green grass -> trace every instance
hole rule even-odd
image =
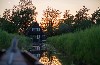
[[[8,34],[7,32],[0,30],[0,50],[5,49],[7,49],[11,46],[12,40],[15,36],[18,38],[19,42],[18,43],[18,47],[21,49],[29,49],[27,48],[31,47],[31,40],[28,38],[27,37],[15,34]]]
[[[54,46],[61,54],[62,55],[58,55],[61,60],[63,64],[64,65],[69,65],[73,62],[72,61],[77,65],[79,65],[80,62],[85,62],[86,64],[93,65],[100,65],[100,26],[94,26],[90,29],[86,29],[86,30],[73,33],[65,34],[59,36],[51,37],[47,39],[47,44],[50,44]]]

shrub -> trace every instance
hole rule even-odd
[[[8,34],[7,32],[0,30],[0,50],[9,48],[11,44],[12,39],[16,36],[17,37],[19,41],[18,42],[18,47],[21,49],[29,49],[27,48],[31,47],[31,40],[27,37],[15,34]]]

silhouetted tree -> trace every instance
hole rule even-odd
[[[34,7],[31,0],[20,0],[19,5],[16,6],[12,6],[14,7],[10,10],[9,8],[7,11],[7,8],[3,14],[3,18],[4,18],[15,26],[14,29],[15,27],[14,32],[25,33],[24,31],[28,29],[28,27],[32,24],[33,20],[36,20],[36,16],[37,12],[35,12],[36,8],[35,5]]]
[[[74,16],[68,12],[71,10],[66,10],[64,14],[64,16],[63,14],[65,21],[64,19],[64,23],[66,23],[68,27],[69,27],[68,32],[73,32],[73,24],[75,23],[74,18]]]
[[[69,19],[72,14],[69,13],[70,10],[66,10],[64,13],[63,18],[65,19]]]
[[[44,31],[46,32],[47,36],[51,36],[54,35],[54,29],[56,25],[57,25],[59,21],[59,17],[61,13],[60,11],[49,7],[47,7],[47,9],[43,11],[43,15],[44,17],[42,19],[43,22],[41,22],[41,26]]]
[[[89,9],[87,9],[84,5],[83,8],[78,11],[76,11],[77,14],[75,16],[75,20],[74,18],[75,23],[74,28],[76,28],[78,30],[82,29],[83,30],[91,26],[91,20],[88,13]]]
[[[74,17],[73,15],[68,12],[71,10],[67,10],[64,12],[63,19],[60,19],[60,21],[58,25],[58,29],[56,30],[56,34],[61,34],[65,33],[72,32],[73,27]]]
[[[100,8],[98,6],[98,8],[92,15],[92,19],[93,23],[98,25],[99,23],[100,25]]]

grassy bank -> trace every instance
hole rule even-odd
[[[24,36],[22,36],[15,34],[8,34],[7,32],[0,30],[0,50],[9,48],[11,44],[12,39],[16,36],[17,37],[19,41],[18,46],[20,49],[25,48],[23,49],[28,49],[31,45],[31,40],[28,38]]]
[[[62,55],[58,55],[59,57],[62,61],[63,65],[71,65],[71,63],[74,63],[76,65],[82,65],[82,63],[88,65],[100,65],[100,26],[95,26],[90,29],[86,29],[86,30],[73,33],[65,34],[59,36],[51,37],[47,39],[47,44],[50,44],[54,46],[61,54]]]

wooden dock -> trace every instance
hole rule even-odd
[[[34,56],[30,53],[26,51],[22,52],[19,51],[21,50],[17,50],[17,52],[15,53],[10,53],[4,52],[0,52],[0,65],[44,65],[38,61],[40,60]]]

